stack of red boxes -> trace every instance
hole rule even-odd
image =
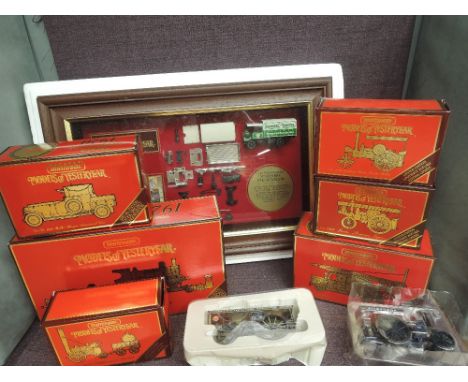
[[[0,191],[17,234],[10,242],[10,248],[39,318],[47,327],[56,314],[62,324],[77,320],[76,311],[88,315],[90,307],[74,303],[67,303],[67,299],[87,301],[100,309],[94,322],[89,322],[76,335],[63,329],[52,336],[50,327],[47,332],[61,363],[90,364],[112,364],[147,359],[150,353],[154,359],[169,355],[167,312],[178,313],[186,311],[189,302],[195,299],[225,295],[224,257],[220,214],[214,197],[197,198],[148,205],[148,199],[145,175],[140,172],[141,148],[137,135],[130,135],[60,143],[11,147],[0,155]],[[135,305],[135,301],[147,301],[141,296],[156,296],[152,308],[159,323],[156,327],[150,320],[126,323],[122,316],[138,317],[139,310],[148,307]],[[131,343],[135,333],[150,333],[142,329],[148,325],[159,328],[158,334],[152,333],[151,342],[140,338],[138,347]],[[105,349],[97,344],[103,339],[113,343]],[[108,299],[114,292],[123,295],[123,299]],[[54,303],[53,294],[62,296],[60,304]],[[199,246],[198,237],[207,237],[204,246]],[[136,355],[131,357],[122,357],[124,350]],[[139,283],[145,279],[157,280],[152,283]],[[111,339],[104,335],[111,331],[115,334]]]
[[[305,213],[295,234],[295,287],[309,287],[317,298],[346,304],[351,284],[355,281],[423,288],[427,285],[434,260],[429,234],[425,228],[428,205],[434,189],[435,176],[440,150],[446,130],[449,111],[445,102],[434,100],[406,100],[322,99],[316,108],[316,123],[314,173],[315,182],[313,214]]]

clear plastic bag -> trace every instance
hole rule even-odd
[[[461,315],[457,304],[449,293],[409,288],[376,286],[368,284],[358,284],[354,283],[351,289],[348,305],[348,323],[352,341],[352,352],[350,356],[351,362],[357,364],[383,364],[430,365],[466,365],[468,360],[466,350],[458,330],[461,320]]]

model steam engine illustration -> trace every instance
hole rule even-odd
[[[411,352],[434,351],[454,351],[456,348],[456,342],[452,335],[446,331],[437,329],[436,321],[441,319],[441,314],[437,309],[408,306],[399,306],[380,304],[362,304],[356,311],[356,319],[360,326],[360,333],[358,340],[365,349],[371,352],[377,351],[379,347],[385,345],[405,348]]]
[[[319,291],[328,291],[346,295],[348,296],[353,282],[382,285],[390,287],[393,286],[402,287],[406,286],[406,282],[409,270],[405,270],[401,281],[397,281],[389,280],[385,278],[361,273],[356,271],[347,270],[332,266],[317,264],[310,264],[316,268],[325,271],[324,276],[312,275],[310,279],[310,285],[314,286]]]
[[[105,352],[99,343],[95,342],[83,345],[79,345],[71,347],[65,334],[62,329],[58,329],[58,333],[70,361],[78,363],[84,361],[89,356],[100,358],[107,358],[110,354]],[[112,353],[122,356],[129,352],[133,354],[139,353],[141,346],[139,341],[134,334],[127,333],[122,336],[122,342],[112,344]]]
[[[247,123],[243,135],[243,141],[245,146],[249,149],[253,149],[259,145],[267,145],[270,147],[280,147],[286,144],[289,138],[297,136],[297,121],[294,119],[283,118],[285,119],[274,119],[264,120],[260,123]]]
[[[355,147],[345,146],[343,156],[337,161],[342,167],[347,168],[351,167],[357,159],[363,158],[371,160],[376,168],[386,172],[403,166],[403,162],[406,155],[406,151],[395,152],[389,149],[382,143],[378,143],[371,147],[367,147],[363,145],[359,146],[360,133],[356,132]],[[408,138],[402,137],[375,136],[369,135],[365,137],[367,140],[394,141],[407,142]]]
[[[163,261],[159,262],[158,267],[154,268],[140,270],[135,267],[113,270],[112,272],[120,275],[120,278],[114,281],[116,284],[153,278],[164,276],[166,280],[168,288],[168,292],[173,292],[184,291],[189,293],[191,292],[204,290],[213,288],[213,282],[212,275],[205,275],[205,282],[200,284],[192,284],[182,285],[185,281],[189,280],[189,277],[185,276],[180,273],[180,266],[176,263],[176,259],[172,257],[171,264],[168,268]]]
[[[215,326],[216,332],[214,339],[219,344],[226,345],[235,341],[238,337],[255,335],[263,339],[272,340],[277,340],[292,332],[307,330],[307,323],[303,320],[297,320],[297,314],[292,304],[287,306],[281,306],[220,310],[207,312],[207,323]]]
[[[338,201],[338,213],[345,216],[341,221],[342,227],[346,229],[354,229],[359,221],[360,222],[367,225],[368,229],[375,234],[385,234],[392,230],[396,230],[398,222],[398,218],[389,218],[386,213],[400,214],[400,210],[391,208],[366,205],[352,202],[346,202]]]
[[[56,190],[64,194],[63,200],[59,201],[45,202],[36,204],[32,204],[25,206],[23,212],[25,223],[32,227],[39,227],[45,221],[72,218],[84,215],[94,215],[99,218],[104,219],[111,215],[116,204],[116,199],[114,195],[103,195],[99,196],[95,194],[92,184],[82,184],[66,186],[61,189]]]

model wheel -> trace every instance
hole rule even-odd
[[[68,354],[68,359],[69,357],[70,361],[78,363],[83,361],[86,359],[86,355],[83,353],[82,352],[78,353],[73,353],[73,352]]]
[[[396,345],[403,345],[407,343],[411,338],[411,329],[401,320],[393,316],[387,315],[382,315],[377,316],[376,323],[376,327],[380,335],[389,343]]]
[[[108,354],[104,352],[103,352],[99,354],[98,357],[99,358],[103,359],[108,357]]]
[[[122,356],[126,354],[126,350],[124,349],[118,349],[114,351],[114,353],[120,356]]]
[[[433,331],[432,334],[431,339],[432,343],[437,350],[451,351],[455,350],[455,341],[453,337],[449,334],[447,332],[441,331]]]
[[[377,215],[370,218],[369,219],[368,224],[368,228],[374,233],[379,234],[383,234],[388,233],[391,229],[391,223],[390,219],[386,216],[382,214],[381,215]]]
[[[387,151],[375,156],[374,160],[375,166],[375,167],[382,171],[390,171],[397,167],[398,165],[399,160],[399,156],[391,151]]]
[[[137,345],[133,345],[135,346],[131,346],[129,349],[129,352],[133,354],[135,354],[139,352],[140,348],[141,347]]]
[[[265,327],[270,330],[273,330],[278,329],[284,327],[285,323],[285,321],[281,316],[277,315],[269,315],[264,318],[263,323],[264,327]]]
[[[75,214],[80,213],[83,208],[83,207],[82,203],[78,200],[76,200],[72,199],[65,202],[65,207],[68,213],[69,212],[71,214]]]
[[[255,141],[254,140],[250,140],[246,142],[246,147],[249,149],[254,149],[256,146],[257,145]]]
[[[95,216],[102,219],[109,217],[112,211],[111,210],[108,206],[104,205],[100,205],[96,207],[94,211]]]
[[[372,150],[373,150],[373,152],[376,156],[384,154],[387,150],[384,144],[378,144],[374,146]]]
[[[221,328],[218,328],[214,340],[218,343],[223,345],[227,345],[233,342],[236,338],[232,333],[235,327],[234,325],[222,325]]]
[[[276,147],[280,147],[285,145],[286,143],[286,139],[282,137],[280,137],[276,139]]]
[[[346,216],[341,220],[341,224],[343,228],[349,229],[353,229],[356,227],[357,223],[358,222],[354,219],[350,217]]]
[[[261,338],[269,340],[277,340],[286,336],[289,332],[286,330],[286,321],[281,316],[277,315],[269,315],[264,318],[262,323],[264,327],[269,330],[256,334]]]
[[[39,227],[43,222],[43,218],[37,214],[31,213],[30,213],[25,216],[25,221],[29,226],[34,227]]]

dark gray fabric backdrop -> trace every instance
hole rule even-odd
[[[60,79],[67,79],[215,69],[334,62],[342,64],[345,78],[345,93],[347,97],[401,98],[414,22],[414,17],[410,16],[181,16],[46,16],[44,20]]]

